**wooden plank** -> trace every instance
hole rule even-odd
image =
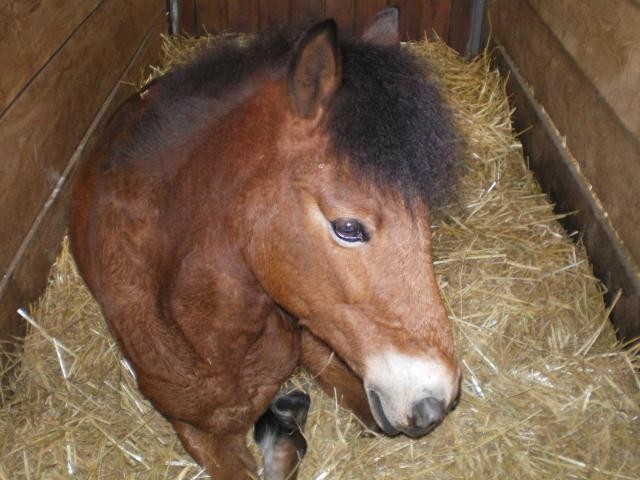
[[[261,29],[271,26],[286,26],[290,21],[290,0],[259,0],[259,25]]]
[[[370,23],[376,14],[387,6],[389,2],[386,0],[356,0],[354,11],[354,31],[355,35],[362,35],[365,29]]]
[[[325,5],[325,13],[326,17],[334,19],[338,25],[340,35],[346,37],[351,37],[354,33],[355,0],[326,0]]]
[[[514,126],[519,131],[523,132],[520,136],[525,152],[545,191],[549,192],[556,203],[556,212],[577,212],[565,218],[563,222],[569,231],[579,230],[596,275],[607,286],[608,292],[605,297],[609,303],[619,290],[623,293],[612,312],[612,320],[621,339],[631,340],[640,336],[640,276],[637,267],[625,249],[599,204],[592,195],[589,183],[582,174],[579,166],[569,152],[548,116],[537,102],[518,68],[502,46],[498,43],[499,48],[494,49],[497,62],[502,74],[508,78],[507,90],[515,108]]]
[[[197,24],[195,32],[196,35],[203,35],[207,33],[214,34],[229,29],[229,25],[227,7],[227,0],[196,0],[196,20]]]
[[[227,0],[227,8],[228,28],[233,31],[252,33],[257,32],[259,23],[258,12],[258,0]]]
[[[423,11],[426,7],[425,2],[418,0],[398,0],[392,3],[400,8],[400,26],[399,24],[400,37],[402,41],[414,40],[423,38],[426,31],[427,30],[423,24]]]
[[[181,33],[193,36],[197,35],[198,26],[197,9],[196,0],[180,0],[180,15]]]
[[[473,0],[452,0],[451,7],[448,36],[442,38],[446,38],[448,44],[462,55],[466,55],[466,51],[469,40],[469,35],[471,30],[472,10]]]
[[[306,26],[311,23],[319,21],[323,18],[322,0],[290,0],[291,16],[291,22],[293,25]]]
[[[30,84],[0,119],[0,217],[3,221],[3,234],[0,238],[0,271],[4,271],[17,250],[38,212],[54,187],[75,147],[121,73],[127,58],[131,57],[138,45],[139,40],[164,10],[164,5],[156,0],[107,0],[85,23]]]
[[[621,0],[614,2],[604,2],[600,0],[583,0],[579,2],[561,2],[550,0],[528,0],[529,5],[540,17],[587,77],[595,86],[629,131],[636,137],[640,137],[640,95],[638,89],[640,82],[640,11],[639,4],[633,0]]]
[[[39,296],[45,287],[50,267],[54,261],[67,225],[66,214],[70,191],[68,177],[75,163],[88,148],[76,150],[67,167],[65,176],[60,182],[60,188],[40,212],[39,220],[34,226],[28,241],[15,264],[15,268],[2,283],[0,289],[0,340],[6,341],[23,335],[25,323],[15,312],[20,306],[25,308]],[[143,39],[137,51],[129,63],[124,74],[115,82],[106,102],[101,107],[97,117],[93,120],[92,125],[86,133],[81,144],[89,147],[94,133],[100,130],[118,105],[135,91],[134,86],[142,76],[141,70],[151,63],[156,63],[159,57],[161,42],[160,33],[166,32],[166,23],[164,15],[157,17],[155,23]]]
[[[448,32],[451,13],[451,0],[428,0],[424,2],[422,18],[422,30],[426,31],[428,36],[432,37],[434,31],[441,38],[445,40],[448,38]]]
[[[581,168],[604,207],[612,223],[636,262],[640,262],[640,236],[637,229],[640,224],[640,140],[627,130],[614,112],[603,99],[599,91],[588,79],[526,0],[514,0],[497,4],[489,4],[489,13],[493,29],[493,36],[505,47],[526,80],[534,89],[536,98],[544,107],[566,140],[568,148],[577,159]]]
[[[149,76],[152,72],[152,67],[159,64],[163,41],[162,35],[167,33],[167,25],[162,12],[155,22],[141,40],[137,50],[133,54],[120,78],[114,85],[107,99],[108,105],[101,107],[100,115],[95,131],[98,132],[122,103],[137,92],[139,87]],[[88,140],[86,151],[91,145],[93,134]],[[76,161],[82,159],[81,154]]]
[[[4,291],[0,293],[0,342],[13,342],[24,336],[26,323],[17,313],[17,308],[28,308],[29,304],[36,301],[38,297],[46,287],[49,271],[57,255],[67,224],[67,209],[69,193],[65,190],[61,195],[57,195],[49,207],[37,233],[22,256],[17,268],[7,283]],[[0,367],[4,359],[0,355]]]
[[[34,0],[10,1],[0,1],[0,85],[0,115],[26,85],[31,78],[37,73],[72,34],[95,10],[104,0],[52,0],[45,2]]]

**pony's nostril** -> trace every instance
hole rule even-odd
[[[392,436],[397,434],[400,432],[395,428],[394,428],[386,416],[382,407],[382,403],[379,395],[376,391],[372,389],[368,389],[367,394],[371,410],[378,426],[387,434]]]
[[[420,436],[426,434],[441,422],[444,417],[445,411],[444,402],[434,397],[428,397],[416,403],[412,410],[412,416],[410,420],[411,427],[407,433],[413,436]]]

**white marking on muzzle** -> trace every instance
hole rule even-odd
[[[366,370],[364,378],[366,392],[375,391],[379,397],[382,408],[387,419],[396,429],[405,425],[411,414],[411,410],[416,403],[428,397],[433,397],[443,402],[444,406],[449,406],[453,400],[457,388],[459,372],[453,371],[444,363],[428,356],[411,356],[395,351],[387,351],[371,357],[366,363]],[[381,420],[373,411],[374,416],[380,425]]]

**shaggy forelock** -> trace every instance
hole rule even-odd
[[[455,188],[461,142],[449,111],[434,83],[428,79],[409,52],[399,47],[380,47],[358,42],[342,43],[342,83],[330,113],[329,128],[336,155],[347,162],[353,171],[371,179],[380,187],[398,189],[407,198],[419,197],[433,207],[439,206],[449,198]]]

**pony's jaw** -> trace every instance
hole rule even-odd
[[[371,355],[365,362],[364,384],[371,410],[377,423],[386,433],[393,435],[402,432],[411,437],[418,437],[428,433],[440,423],[453,404],[458,394],[460,372],[457,367],[438,355],[408,355],[392,349]]]

